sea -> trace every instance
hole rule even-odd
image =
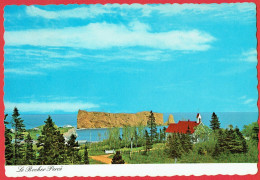
[[[227,128],[229,124],[236,128],[236,125],[241,131],[245,125],[247,125],[258,120],[258,112],[216,112],[219,119],[221,128]],[[93,129],[76,129],[77,136],[77,140],[80,141],[96,142],[104,140],[108,137],[108,128],[97,128]],[[44,121],[48,118],[48,114],[25,114],[20,116],[24,121],[26,129],[31,129],[44,124]],[[69,125],[77,128],[77,114],[50,114],[51,117],[57,126],[62,127]],[[176,124],[180,120],[187,120],[196,121],[196,117],[197,113],[193,112],[176,112],[174,113],[163,113],[164,121],[165,122],[167,121],[170,114],[174,115],[174,120]],[[209,126],[212,114],[208,112],[201,113],[201,115],[203,124]],[[159,133],[159,130],[166,126],[157,126],[157,130]],[[11,119],[11,114],[6,118],[9,122]],[[122,128],[120,128],[120,133],[122,133]]]

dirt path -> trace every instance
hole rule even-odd
[[[92,156],[89,157],[92,158],[94,160],[99,161],[106,164],[111,164],[112,159],[111,158],[107,158],[112,154],[106,154],[106,155]]]

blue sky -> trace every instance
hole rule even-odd
[[[109,4],[105,5],[69,5],[29,6],[6,6],[4,16],[5,62],[4,60],[5,73],[4,97],[6,112],[11,112],[16,105],[21,113],[75,113],[81,108],[89,111],[122,112],[133,113],[146,110],[160,112],[257,112],[257,87],[256,16],[255,3],[238,3],[236,4],[224,4],[142,5],[138,4],[128,5]]]

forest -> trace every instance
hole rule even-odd
[[[237,127],[230,125],[227,129],[220,128],[221,123],[216,113],[212,113],[210,127],[203,124],[196,126],[193,135],[188,131],[185,133],[165,133],[166,127],[157,131],[154,114],[151,110],[148,120],[147,126],[142,126],[132,127],[126,126],[122,128],[122,134],[118,128],[108,128],[108,136],[105,140],[98,142],[86,142],[82,144],[78,143],[76,134],[72,134],[68,140],[65,140],[63,133],[55,124],[50,115],[46,120],[41,130],[41,134],[34,140],[30,131],[25,129],[24,121],[20,116],[18,109],[15,107],[13,111],[11,122],[6,121],[7,113],[4,120],[5,128],[5,165],[49,165],[72,164],[101,164],[105,162],[96,160],[93,157],[105,155],[105,150],[112,150],[116,153],[106,156],[112,164],[140,164],[171,163],[258,163],[258,133],[259,129],[257,121],[243,127],[242,131]],[[7,127],[11,125],[13,131]]]

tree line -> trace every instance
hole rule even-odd
[[[187,133],[187,134],[172,133],[167,136],[167,140],[165,150],[171,158],[177,159],[182,157],[181,156],[191,152],[198,142],[197,154],[202,156],[205,155],[210,154],[213,158],[218,159],[222,155],[233,154],[248,153],[248,145],[243,135],[237,126],[235,130],[231,124],[228,129],[224,129],[220,128],[220,122],[217,115],[213,112],[210,123],[210,129],[205,125],[201,124],[196,127],[194,134]]]
[[[13,111],[11,123],[6,120],[7,115],[6,113],[4,121],[5,127],[5,161],[6,165],[47,165],[70,164],[89,164],[87,144],[85,144],[84,149],[84,154],[79,153],[80,147],[78,143],[74,134],[71,135],[69,140],[66,143],[63,136],[55,124],[50,116],[46,120],[42,130],[41,134],[38,138],[35,144],[29,132],[26,132],[24,121],[20,116],[18,109],[15,107]],[[13,132],[7,127],[10,123],[13,128]]]
[[[166,128],[160,129],[158,133],[157,130],[154,114],[151,110],[150,113],[148,117],[147,126],[140,125],[135,127],[125,126],[122,129],[122,133],[120,133],[120,128],[117,127],[108,129],[107,138],[101,143],[104,145],[108,145],[108,148],[112,149],[129,148],[131,147],[131,141],[133,147],[145,147],[145,150],[149,151],[152,147],[152,144],[156,143],[165,142],[166,138],[166,131],[165,133]]]

